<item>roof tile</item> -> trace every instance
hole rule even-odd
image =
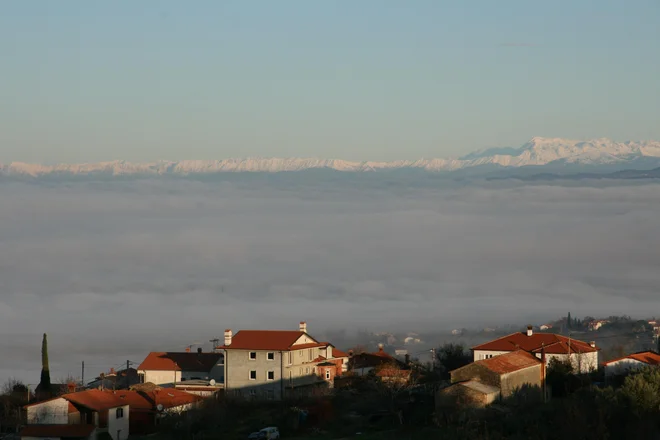
[[[299,349],[310,348],[324,345],[320,343],[293,345],[305,333],[300,331],[260,330],[241,330],[234,335],[230,346],[222,346],[217,348],[224,349],[262,350],[287,351],[293,349]]]
[[[499,355],[492,358],[476,361],[475,364],[478,364],[490,370],[499,374],[504,374],[513,372],[541,364],[541,360],[526,351],[519,350],[514,352]]]
[[[223,353],[166,352],[151,352],[139,366],[138,370],[176,371],[186,371],[209,372],[217,364],[223,356]]]
[[[556,334],[550,333],[535,333],[530,336],[522,332],[517,332],[483,344],[473,347],[472,350],[501,351],[514,351],[520,349],[530,352],[539,351],[544,347],[547,353],[566,354],[569,352],[568,344],[570,340],[570,353],[586,353],[599,351],[598,349],[591,346],[586,342]],[[549,346],[559,343],[563,343],[550,349]]]

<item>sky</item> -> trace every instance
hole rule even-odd
[[[136,181],[37,183],[3,182],[0,186],[0,350],[12,356],[0,356],[0,383],[12,376],[34,385],[39,379],[41,336],[47,332],[53,381],[78,373],[85,360],[88,378],[129,361],[140,363],[150,351],[183,351],[186,345],[201,342],[209,350],[208,340],[222,336],[223,329],[297,329],[299,321],[307,321],[311,335],[349,349],[341,331],[435,332],[447,338],[452,328],[478,329],[498,325],[537,325],[571,314],[575,317],[622,315],[644,318],[660,315],[658,262],[660,258],[660,185],[656,183],[605,183],[558,185],[525,185],[508,182],[457,186],[416,185],[370,177],[373,183],[319,182],[294,174],[291,180],[268,183],[250,175],[243,181],[142,180]],[[442,339],[424,341],[439,347]]]
[[[290,0],[271,2],[216,0],[139,2],[127,0],[109,2],[20,0],[0,3],[0,162],[23,161],[36,163],[202,159],[255,156],[341,158],[351,160],[385,160],[456,156],[478,148],[519,146],[533,136],[627,140],[660,139],[660,3],[656,0],[560,0],[549,2],[472,0],[468,1],[417,0],[413,2],[378,0],[317,2]]]

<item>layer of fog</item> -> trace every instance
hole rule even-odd
[[[573,316],[621,314],[651,316],[660,310],[656,290],[660,282],[660,234],[660,184],[596,187],[533,186],[437,188],[392,187],[377,189],[334,184],[269,187],[262,183],[250,185],[227,182],[203,183],[184,180],[57,184],[45,186],[6,182],[0,186],[0,377],[15,376],[34,384],[39,378],[41,333],[48,332],[53,379],[79,373],[81,360],[88,362],[87,377],[128,360],[139,362],[151,350],[183,350],[186,345],[222,336],[224,328],[296,328],[299,320],[307,320],[312,335],[341,338],[338,330],[446,331],[452,328],[533,323],[572,312]]]

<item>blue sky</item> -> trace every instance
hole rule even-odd
[[[252,156],[310,156],[382,160],[453,156],[490,146],[518,146],[533,136],[584,138],[609,137],[618,140],[660,139],[660,1],[558,0],[552,2],[472,0],[454,1],[428,0],[295,1],[199,0],[193,2],[116,0],[112,2],[15,0],[0,3],[0,162],[21,161],[52,163],[108,160],[205,159]]]

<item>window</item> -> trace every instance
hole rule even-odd
[[[274,371],[268,371],[267,376],[268,380],[273,380],[275,379],[275,375]]]
[[[288,363],[290,366],[293,362],[293,354],[294,353],[290,352],[288,354]]]
[[[123,408],[117,408],[116,411],[116,419],[123,418],[124,413],[123,412]]]
[[[326,369],[325,371],[326,373],[325,375],[327,380],[329,380],[331,378],[331,374],[330,369]]]
[[[306,367],[305,370],[305,374],[309,374],[309,367]]]
[[[292,377],[292,373],[293,372],[289,371],[289,384],[292,385],[293,381]]]
[[[275,353],[273,352],[268,352],[267,355],[267,360],[271,361],[275,359]]]
[[[303,357],[303,350],[299,350],[299,357]]]
[[[312,358],[312,349],[309,349],[308,352],[308,360],[310,360],[311,362]]]
[[[256,370],[251,370],[249,373],[249,379],[252,380],[256,380],[257,378],[257,374]]]
[[[299,375],[302,376],[303,374],[303,370],[302,366],[299,370]]]
[[[256,360],[257,358],[257,353],[255,352],[249,352],[249,359],[252,360]]]

